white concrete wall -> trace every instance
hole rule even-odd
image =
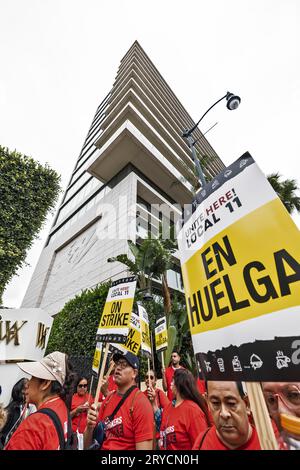
[[[92,287],[111,278],[116,279],[129,274],[126,268],[119,263],[107,263],[107,258],[123,253],[129,253],[127,240],[131,235],[124,230],[128,221],[132,221],[133,231],[130,238],[135,237],[135,206],[137,194],[137,182],[135,173],[131,173],[127,176],[81,218],[52,243],[43,250],[23,301],[22,307],[39,306],[51,315],[57,314],[65,304],[69,300],[84,289]],[[114,238],[101,239],[104,232],[112,233],[114,227],[113,220],[109,218],[110,212],[102,204],[111,204],[117,212],[117,225],[118,231]],[[98,220],[101,213],[103,218]]]

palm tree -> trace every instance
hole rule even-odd
[[[108,262],[115,262],[117,261],[127,266],[130,272],[137,276],[138,288],[142,291],[147,290],[151,291],[152,279],[160,279],[162,283],[162,291],[164,302],[164,309],[167,316],[171,310],[171,299],[170,292],[167,281],[167,275],[166,271],[171,268],[171,262],[172,254],[177,248],[175,240],[165,240],[161,238],[155,239],[146,238],[140,244],[136,244],[129,240],[128,241],[129,248],[135,259],[133,262],[126,254],[121,254],[108,259]]]
[[[281,175],[277,172],[278,173],[273,173],[267,176],[269,182],[286,208],[291,215],[295,209],[299,214],[300,210],[300,197],[297,196],[295,192],[299,190],[299,188],[295,179],[287,179],[280,182]]]

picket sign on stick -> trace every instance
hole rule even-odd
[[[107,372],[105,376],[105,378],[106,378],[108,379],[112,371],[115,366],[114,362],[112,360],[111,363]]]
[[[95,398],[95,405],[97,408],[99,398],[100,390],[102,384],[102,380],[104,375],[105,366],[107,361],[108,351],[109,353],[109,348],[110,344],[108,343],[106,343],[105,347],[104,356],[102,361],[101,368],[99,376],[98,381]]]
[[[161,355],[162,365],[162,369],[165,369],[164,357],[164,353],[162,350]]]
[[[249,398],[250,406],[253,416],[255,425],[258,435],[262,451],[263,450],[278,450],[278,444],[276,440],[270,417],[268,411],[263,394],[260,383],[258,382],[245,382],[247,393]]]
[[[91,383],[90,384],[89,395],[91,395],[92,388],[94,376],[92,373]]]
[[[156,373],[155,368],[154,353],[154,347],[153,345],[154,343],[151,331],[150,333],[151,349],[151,354],[153,369],[154,373]]]
[[[148,375],[150,378],[150,358],[148,358]]]

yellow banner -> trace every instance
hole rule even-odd
[[[94,355],[92,367],[93,371],[97,374],[98,374],[100,365],[101,355],[102,346],[101,343],[97,343]]]
[[[156,352],[159,352],[164,350],[167,349],[168,345],[168,336],[167,331],[166,318],[164,317],[157,321],[155,329],[155,342]]]
[[[149,324],[142,320],[141,321],[141,331],[142,337],[143,349],[151,354],[151,344],[150,333]]]
[[[107,302],[104,307],[101,319],[98,328],[107,329],[125,328],[129,326],[133,302],[133,298],[128,298],[130,299],[125,299]]]
[[[275,199],[245,216],[212,238],[182,266],[189,320],[192,334],[225,327],[243,321],[300,304],[300,254],[299,231],[296,226],[292,223],[289,215],[282,205],[279,199]],[[281,226],[283,230],[274,230],[274,219],[277,225]]]
[[[137,355],[140,349],[141,345],[141,332],[136,329],[132,327],[130,327],[128,335],[126,341],[122,346],[127,350],[136,355]]]

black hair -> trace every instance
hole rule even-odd
[[[179,353],[178,349],[174,348],[176,349],[173,349],[172,354],[175,353],[179,355],[180,357],[180,351]]]
[[[246,394],[243,388],[242,382],[241,381],[237,381],[235,382],[240,396],[243,400],[245,398]],[[206,391],[208,391],[208,382],[206,379],[205,382]]]
[[[157,376],[156,371],[152,368],[148,369],[150,370],[147,369],[145,376],[146,379],[147,377],[147,375],[149,371],[151,372],[152,370],[155,381],[156,379],[157,381]]]
[[[18,405],[22,405],[25,404],[25,400],[24,389],[25,385],[28,380],[29,379],[23,378],[22,378],[13,386],[11,394],[11,399],[9,404],[6,408],[8,411],[9,407],[10,407]]]
[[[22,378],[13,386],[11,395],[11,399],[9,403],[6,407],[5,410],[7,417],[6,421],[1,432],[0,441],[4,446],[6,439],[7,435],[11,432],[16,424],[19,423],[19,419],[21,415],[21,406],[25,404],[25,396],[23,392],[26,383],[29,379]]]
[[[174,379],[174,384],[180,395],[183,399],[187,400],[191,400],[199,406],[203,412],[205,416],[207,424],[209,425],[210,421],[206,402],[199,392],[197,388],[196,382],[194,377],[192,373],[186,369],[177,369],[174,374],[173,381]]]
[[[243,386],[241,381],[236,381],[237,388],[240,395],[242,399],[244,399],[246,395],[245,390],[244,392]]]
[[[77,379],[75,383],[75,388],[76,390],[79,384],[82,380],[86,380],[88,384],[88,380],[87,377],[83,376],[77,376]]]

